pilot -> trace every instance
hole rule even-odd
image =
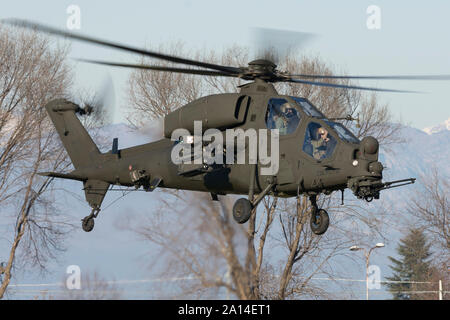
[[[288,123],[288,119],[286,116],[286,108],[285,104],[280,107],[280,114],[276,115],[274,115],[275,127],[275,128],[279,130],[279,134],[281,135],[285,135],[287,133]]]
[[[287,102],[282,105],[282,110],[286,119],[287,119],[287,131],[288,133],[292,133],[297,127],[299,122],[299,118],[296,110]]]
[[[316,140],[312,140],[311,143],[313,147],[313,157],[318,160],[319,160],[323,159],[326,155],[328,144],[330,140],[328,136],[328,132],[325,128],[321,127],[319,127],[316,132],[316,136],[317,138]]]
[[[280,115],[276,116],[275,123],[276,128],[280,129],[279,130],[280,135],[288,134],[293,132],[297,126],[299,121],[296,110],[292,107],[287,102],[280,106]]]

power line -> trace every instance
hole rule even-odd
[[[398,281],[380,280],[370,280],[371,283],[403,283],[422,284],[434,284],[438,283],[438,281],[434,282],[418,281]],[[311,280],[317,280],[336,281],[340,281],[359,282],[366,282],[367,280],[352,279],[334,278],[311,278]]]
[[[146,279],[124,280],[117,280],[105,281],[91,282],[94,284],[115,284],[119,285],[136,284],[152,283],[157,282],[171,282],[178,281],[195,280],[201,277],[187,276],[185,277],[159,278]],[[65,284],[62,282],[57,282],[53,283],[29,284],[12,284],[8,286],[12,288],[25,287],[49,287],[62,286]],[[438,281],[434,282],[428,281],[401,281],[379,280],[370,280],[371,283],[400,283],[423,284],[438,284]],[[314,277],[309,280],[330,281],[336,281],[359,282],[365,282],[368,280],[362,279],[338,278],[332,278]],[[306,277],[297,277],[300,278],[308,278]]]

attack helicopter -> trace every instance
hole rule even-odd
[[[91,213],[82,220],[82,229],[87,232],[93,230],[94,220],[98,215],[105,195],[114,185],[123,186],[151,192],[157,188],[166,188],[210,192],[213,201],[220,195],[235,194],[248,196],[236,201],[233,207],[233,216],[237,223],[246,223],[260,201],[267,195],[278,197],[294,197],[302,194],[308,196],[312,207],[310,221],[311,230],[318,235],[325,233],[329,225],[329,214],[317,204],[317,195],[341,191],[343,200],[345,189],[350,189],[356,197],[369,202],[380,197],[380,191],[414,183],[415,178],[383,182],[383,165],[379,160],[379,142],[374,137],[368,136],[360,140],[347,128],[335,119],[329,119],[306,98],[280,95],[272,84],[279,82],[286,82],[335,88],[387,92],[409,92],[396,90],[323,82],[328,79],[449,80],[449,75],[401,76],[336,76],[309,74],[291,74],[279,71],[272,61],[265,59],[257,59],[242,67],[218,65],[150,51],[81,35],[18,19],[9,19],[4,22],[58,36],[186,65],[191,67],[171,67],[152,65],[118,63],[94,60],[83,61],[107,66],[220,77],[236,77],[249,81],[239,87],[237,93],[214,94],[197,99],[170,113],[164,119],[164,137],[157,141],[125,149],[119,149],[117,137],[113,139],[112,147],[109,152],[101,153],[81,123],[77,115],[88,115],[92,110],[63,99],[51,100],[45,107],[52,122],[74,166],[74,170],[69,173],[43,172],[43,176],[82,181],[86,200],[92,208]],[[173,161],[174,148],[194,146],[196,138],[195,121],[200,124],[199,135],[204,135],[208,130],[215,129],[222,135],[223,141],[230,142],[230,138],[226,135],[226,130],[256,130],[265,129],[278,139],[278,148],[270,150],[278,164],[277,169],[269,174],[262,174],[263,163],[258,159],[253,163],[231,163],[223,161],[194,161],[195,153],[181,152],[182,158],[190,160],[177,163]],[[244,137],[244,146],[240,149],[233,147],[229,149],[220,145],[214,149],[216,160],[227,157],[234,159],[241,150],[249,158],[250,148]],[[201,139],[199,150],[203,151],[212,143]],[[174,140],[173,132],[181,128],[185,134]]]

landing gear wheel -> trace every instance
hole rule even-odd
[[[326,232],[329,225],[329,217],[327,211],[326,211],[322,209],[318,210],[314,209],[311,215],[310,222],[311,231],[312,230],[316,235],[320,235],[325,233]]]
[[[87,216],[83,219],[82,220],[82,228],[85,232],[89,232],[93,230],[94,226],[94,217],[92,216]]]
[[[241,198],[236,201],[233,207],[233,217],[237,223],[242,224],[248,221],[251,215],[251,210],[252,212],[253,207],[249,200],[245,199],[246,198]]]

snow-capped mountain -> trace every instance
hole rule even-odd
[[[423,131],[430,135],[432,134],[450,130],[450,118],[449,118],[442,123],[436,126],[431,127],[427,127],[423,129]]]
[[[401,135],[406,141],[402,143],[392,146],[390,151],[385,151],[381,146],[381,162],[388,168],[385,172],[385,178],[394,179],[409,176],[418,176],[429,173],[429,169],[438,168],[440,173],[450,176],[450,166],[448,166],[450,159],[450,129],[444,129],[427,132],[409,127],[403,127],[401,130]],[[450,126],[450,119],[446,121],[448,126]],[[433,128],[442,127],[442,125]]]

